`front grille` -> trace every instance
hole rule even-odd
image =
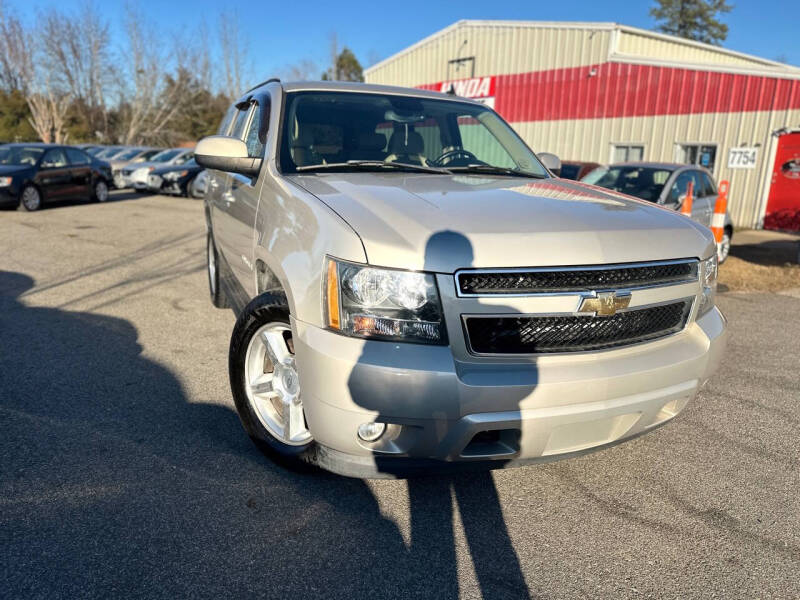
[[[691,309],[692,299],[687,298],[676,302],[621,312],[609,317],[590,316],[500,317],[485,317],[473,316],[465,317],[465,325],[469,345],[473,352],[481,354],[526,354],[587,351],[614,348],[664,337],[682,330],[685,326]]]
[[[667,285],[697,280],[697,260],[683,260],[641,265],[633,264],[593,267],[541,269],[515,269],[492,271],[463,271],[456,274],[459,295],[529,294],[551,292],[567,292],[590,291],[601,289],[628,289],[658,285]]]

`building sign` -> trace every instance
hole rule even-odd
[[[739,147],[737,148],[730,148],[728,156],[728,168],[735,169],[754,169],[756,165],[757,153],[757,147]]]
[[[494,109],[496,78],[492,76],[474,78],[446,81],[424,87],[445,93],[449,92],[452,89],[457,96],[468,98],[481,102]]]

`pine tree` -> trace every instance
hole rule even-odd
[[[650,9],[650,14],[657,22],[656,29],[661,32],[692,40],[716,45],[720,45],[726,38],[728,33],[728,26],[717,19],[719,14],[728,13],[733,7],[727,4],[725,0],[656,0],[657,5]]]

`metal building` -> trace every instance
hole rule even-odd
[[[705,44],[612,23],[488,21],[460,21],[365,70],[366,82],[453,91],[485,102],[506,118],[535,150],[554,152],[563,159],[605,163],[629,160],[692,162],[711,168],[717,180],[727,179],[731,186],[729,210],[737,227],[800,226],[800,68]]]

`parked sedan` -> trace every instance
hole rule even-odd
[[[111,178],[110,166],[106,162],[99,160],[76,148],[58,145],[32,143],[0,145],[0,206],[13,207],[20,204],[28,211],[38,210],[44,202],[72,198],[83,198],[100,202],[107,200],[109,191],[108,185]]]
[[[109,161],[111,166],[114,186],[119,189],[127,186],[127,182],[122,173],[122,169],[127,166],[148,161],[163,150],[158,148],[134,147],[117,154],[113,159]]]
[[[149,174],[156,169],[161,167],[183,165],[194,157],[194,150],[191,148],[173,148],[164,150],[153,156],[150,161],[129,166],[122,169],[122,174],[125,179],[126,187],[132,187],[136,190],[142,192],[147,191]]]
[[[148,191],[155,193],[159,193],[175,195],[181,195],[188,197],[202,198],[202,195],[197,195],[194,184],[196,178],[203,168],[195,162],[194,158],[180,165],[170,165],[154,169],[149,172],[147,186]]]
[[[680,209],[684,201],[689,181],[693,182],[692,219],[710,228],[717,196],[717,189],[712,173],[701,166],[672,163],[629,162],[610,165],[606,167],[597,168],[584,177],[581,181],[626,194],[676,210]],[[721,263],[729,256],[733,227],[730,215],[726,212],[723,238],[719,246],[719,262]]]

